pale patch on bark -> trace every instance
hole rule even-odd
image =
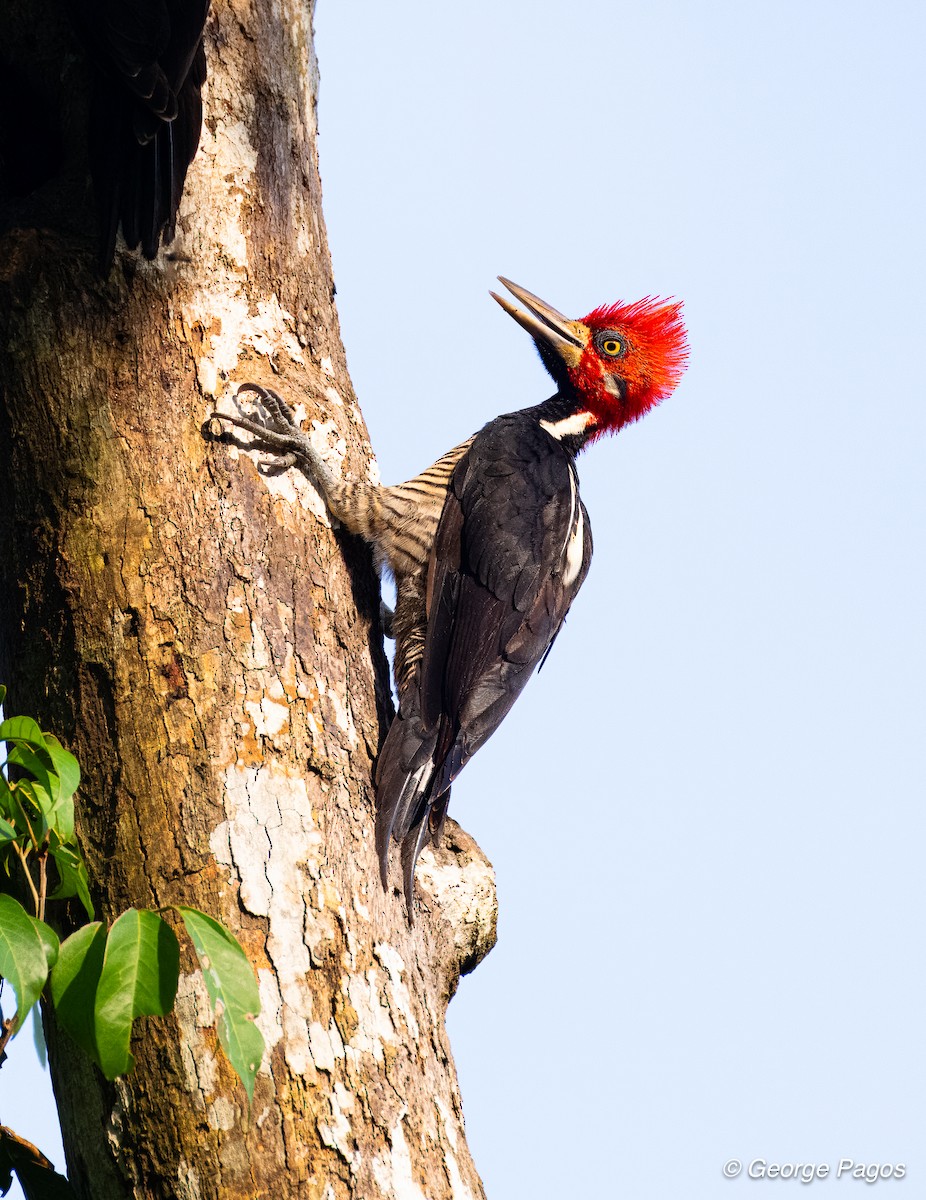
[[[305,223],[301,222],[296,230],[296,244],[299,255],[308,256],[313,253],[314,247],[314,238],[312,233],[307,227]],[[300,342],[304,341],[300,337]]]
[[[196,359],[198,380],[205,397],[215,397],[236,367],[242,354],[249,350],[272,360],[281,356],[304,365],[294,314],[284,308],[276,294],[255,301],[248,296],[249,210],[260,199],[255,196],[254,176],[259,158],[251,136],[254,112],[253,98],[228,96],[225,106],[219,93],[229,77],[211,71],[213,112],[244,108],[244,120],[229,120],[220,116],[204,124],[199,151],[190,172],[180,215],[180,228],[189,230],[187,252],[191,261],[196,263],[199,283],[181,306],[182,327]],[[207,225],[200,219],[203,213],[211,214]]]
[[[252,718],[255,735],[266,737],[272,740],[288,725],[289,714],[288,703],[278,680],[273,680],[269,685],[267,691],[258,702],[246,701],[244,707]]]
[[[473,1193],[463,1179],[457,1160],[458,1140],[457,1121],[439,1095],[435,1095],[435,1104],[442,1123],[447,1145],[444,1146],[444,1163],[450,1185],[453,1200],[473,1200]]]
[[[389,988],[393,1005],[404,1017],[409,1033],[416,1042],[419,1037],[419,1026],[413,1012],[409,992],[401,977],[406,968],[402,957],[394,947],[385,943],[377,943],[374,947],[374,952],[389,976]]]
[[[284,309],[276,295],[272,295],[269,300],[257,302],[257,313],[249,320],[252,329],[250,344],[256,352],[272,358],[283,352],[293,361],[301,364],[305,362],[295,331],[295,319],[292,313]]]
[[[312,444],[319,457],[336,478],[343,478],[343,466],[346,454],[346,443],[333,420],[324,421],[312,420],[312,430],[310,436]]]
[[[245,202],[251,200],[253,174],[257,165],[257,152],[252,143],[248,125],[241,121],[216,118],[213,129],[208,121],[204,123],[198,155],[190,171],[180,213],[181,222],[197,232],[201,232],[198,215],[204,212],[214,214],[205,237],[197,237],[191,251],[194,258],[205,251],[211,258],[210,267],[214,270],[222,263],[243,272],[247,266],[248,239],[244,211]],[[235,181],[228,187],[228,179]]]
[[[363,974],[352,974],[341,984],[357,1017],[357,1028],[345,1049],[347,1057],[352,1060],[355,1066],[362,1067],[358,1060],[359,1055],[370,1054],[378,1063],[385,1059],[384,1046],[396,1044],[398,1040],[389,1010],[384,1004],[380,985],[380,972],[375,968],[371,968]]]
[[[195,1168],[181,1157],[178,1165],[176,1181],[178,1200],[202,1200],[202,1194],[199,1182],[199,1175]]]
[[[182,310],[185,331],[199,330],[203,347],[196,351],[197,341],[188,335],[196,358],[199,384],[206,397],[216,397],[227,379],[237,367],[240,357],[248,350],[273,360],[284,355],[299,363],[306,361],[300,349],[294,314],[283,308],[276,296],[257,303],[255,313],[242,290],[246,282],[246,274],[242,271],[240,278],[230,273],[215,278],[209,285],[194,292]],[[204,408],[204,418],[211,410],[211,404]]]
[[[332,716],[336,725],[346,736],[351,747],[357,747],[359,741],[349,703],[345,704],[338,692],[327,686],[325,680],[317,676],[316,681],[319,697],[327,697],[330,703]]]
[[[345,1057],[344,1045],[333,1019],[327,1029],[318,1022],[311,1023],[309,1027],[309,1038],[312,1057],[316,1068],[330,1073],[334,1070],[336,1061]]]
[[[283,1032],[281,1012],[282,1006],[279,989],[275,975],[267,968],[257,970],[258,986],[260,1001],[260,1012],[254,1021],[264,1037],[267,1057],[273,1049],[283,1039]]]
[[[253,915],[268,917],[267,953],[275,969],[279,996],[272,1008],[278,1012],[287,1065],[297,1076],[308,1072],[312,1058],[307,1026],[312,1010],[312,995],[308,980],[312,960],[305,939],[306,926],[312,919],[305,900],[311,889],[311,878],[320,872],[321,836],[313,820],[305,781],[269,763],[259,768],[228,767],[225,773],[225,802],[228,819],[215,829],[209,843],[216,860],[241,877],[240,900]]]
[[[200,387],[207,396],[216,396],[222,378],[235,368],[250,325],[250,305],[243,288],[246,283],[248,246],[245,203],[251,199],[251,184],[258,156],[245,122],[218,118],[213,122],[205,121],[198,155],[191,168],[181,210],[181,226],[191,230],[189,257],[203,268],[198,274],[201,284],[181,306],[182,328],[195,354]],[[255,326],[250,340],[259,340],[264,332]],[[214,92],[224,86],[220,76],[211,84]],[[210,213],[209,225],[202,224],[199,214]],[[249,118],[253,111],[253,101],[247,105]],[[230,102],[226,111],[233,110]]]
[[[118,1078],[115,1082],[115,1101],[108,1115],[106,1134],[107,1140],[117,1160],[122,1160],[122,1146],[124,1130],[124,1116],[126,1105],[126,1091],[124,1080]]]
[[[203,1036],[202,1030],[214,1025],[215,1019],[201,971],[180,975],[174,1010],[180,1032],[181,1060],[189,1091],[197,1108],[209,1107],[205,1098],[217,1089],[217,1069],[216,1056]]]
[[[208,1107],[207,1118],[210,1128],[214,1130],[230,1130],[234,1128],[238,1112],[238,1107],[225,1097],[219,1097]]]
[[[485,858],[473,856],[438,860],[433,848],[428,846],[422,852],[417,864],[417,877],[420,884],[433,896],[452,932],[455,946],[463,954],[470,954],[484,946],[488,949],[494,944],[497,913],[495,873],[493,867]]]
[[[353,1149],[351,1145],[353,1134],[351,1123],[346,1114],[353,1111],[355,1107],[355,1097],[340,1082],[336,1082],[329,1098],[331,1113],[330,1123],[319,1119],[318,1124],[319,1133],[324,1144],[337,1150],[351,1168],[352,1173],[356,1174],[362,1164],[362,1156],[359,1151]]]
[[[374,1177],[383,1194],[397,1200],[428,1200],[413,1177],[411,1157],[402,1126],[405,1114],[405,1110],[389,1132],[391,1152],[388,1158],[378,1157],[374,1162]]]

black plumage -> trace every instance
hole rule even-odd
[[[100,214],[103,260],[111,261],[120,224],[127,245],[153,260],[162,240],[167,244],[174,238],[177,215],[187,171],[198,148],[202,125],[202,88],[207,75],[203,33],[210,0],[69,0],[76,24],[85,42],[95,73],[89,128],[90,165]]]
[[[550,647],[588,570],[593,549],[589,521],[579,497],[573,455],[539,423],[552,413],[543,405],[492,420],[475,438],[453,472],[431,553],[426,584],[426,633],[420,675],[400,696],[400,710],[388,733],[378,762],[376,840],[384,882],[388,869],[388,849],[392,838],[401,842],[405,890],[411,904],[414,864],[427,837],[439,838],[454,778],[497,728]]]

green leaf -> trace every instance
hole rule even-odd
[[[4,720],[0,725],[0,741],[10,741],[23,742],[43,750],[45,749],[45,740],[39,725],[30,717],[14,717]]]
[[[23,796],[28,797],[34,810],[41,814],[44,829],[48,827],[49,820],[54,808],[54,803],[50,794],[38,781],[25,779],[16,783],[16,791],[21,800]],[[34,816],[30,822],[35,830],[36,824]]]
[[[240,944],[223,925],[198,910],[184,906],[177,906],[197,955],[209,995],[216,1012],[219,1039],[232,1065],[245,1087],[249,1100],[253,1099],[254,1082],[264,1049],[264,1040],[253,1019],[260,1011],[258,986],[253,970]]]
[[[42,830],[36,832],[37,824],[37,819],[34,812],[28,814],[22,802],[22,785],[11,791],[11,800],[13,808],[13,816],[16,826],[20,831],[19,840],[24,849],[29,850],[34,849],[33,835],[38,837]]]
[[[7,821],[0,816],[0,846],[13,842],[17,840],[17,833],[14,827]]]
[[[148,910],[129,909],[115,921],[109,933],[95,1004],[95,1027],[100,1066],[107,1078],[112,1079],[131,1070],[134,1063],[129,1047],[133,1020],[139,1015],[164,1015],[173,1007],[179,976],[179,946],[171,929],[157,914]]]
[[[52,734],[43,734],[32,718],[14,718],[0,724],[0,735],[12,741],[6,763],[22,770],[27,777],[15,780],[12,786],[20,803],[27,799],[42,814],[44,828],[37,832],[44,835],[45,829],[55,829],[63,842],[72,842],[74,837],[74,820],[73,797],[80,780],[79,764]],[[10,798],[0,797],[0,810],[14,815],[15,809]]]
[[[57,738],[53,734],[45,733],[44,738],[46,750],[51,759],[54,769],[60,780],[61,795],[67,797],[72,796],[76,791],[80,782],[80,768],[77,759],[63,747]]]
[[[19,1029],[28,1011],[38,999],[58,955],[58,939],[48,925],[32,917],[12,896],[0,893],[0,976],[8,980],[16,993],[18,1006],[13,1026],[14,1033]]]
[[[72,1037],[99,1064],[94,1019],[94,1011],[98,984],[102,970],[106,943],[106,928],[101,922],[94,922],[79,929],[61,944],[58,960],[51,973],[51,995],[57,1018]]]
[[[50,852],[59,873],[59,886],[50,894],[49,899],[57,900],[77,896],[91,921],[95,915],[89,892],[89,882],[85,864],[78,851],[71,846],[60,845],[53,834],[50,840]]]
[[[61,796],[55,804],[48,817],[48,823],[51,830],[55,832],[63,843],[73,843],[75,827],[74,812],[74,800],[69,796]]]
[[[58,937],[48,924],[43,921],[29,917],[34,921],[37,932],[45,947],[46,958],[49,970],[53,968],[57,960],[60,946]]]
[[[42,1018],[41,1006],[37,1002],[32,1009],[32,1027],[34,1048],[38,1059],[43,1070],[47,1070],[47,1046]]]
[[[4,775],[0,773],[0,812],[8,817],[12,817],[16,815],[16,808],[10,784]]]
[[[50,797],[54,796],[57,784],[57,776],[53,780],[48,768],[49,764],[47,755],[40,757],[30,746],[23,744],[16,744],[9,752],[7,760],[8,765],[16,765],[26,771],[37,781]]]

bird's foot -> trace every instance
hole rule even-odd
[[[222,422],[247,432],[256,440],[246,448],[260,450],[275,455],[275,460],[272,465],[275,470],[285,470],[296,464],[316,468],[318,456],[308,434],[298,425],[288,404],[276,392],[253,383],[245,383],[240,386],[233,400],[239,412],[235,415],[216,411],[211,414],[209,422]],[[243,408],[239,401],[240,396],[252,392],[257,400],[255,414]]]

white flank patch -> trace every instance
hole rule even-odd
[[[583,565],[584,559],[584,518],[581,508],[578,508],[578,516],[573,533],[567,544],[565,558],[565,570],[563,578],[564,585],[569,586],[577,577]]]

